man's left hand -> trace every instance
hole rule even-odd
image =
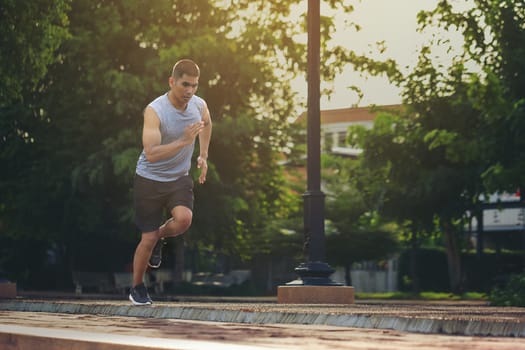
[[[199,183],[202,184],[206,181],[207,169],[208,171],[207,161],[206,159],[200,156],[199,156],[197,160],[197,168],[201,169],[201,172],[199,178]]]

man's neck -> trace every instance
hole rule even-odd
[[[175,108],[182,111],[186,110],[187,105],[188,104],[183,102],[179,102],[172,96],[172,92],[170,90],[167,95],[170,102]]]

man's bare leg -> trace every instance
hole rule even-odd
[[[188,208],[184,206],[177,206],[171,211],[172,217],[165,222],[158,230],[157,240],[148,260],[147,265],[153,268],[159,268],[162,261],[162,250],[164,243],[162,240],[167,237],[175,237],[181,235],[190,227],[192,219],[192,211]]]
[[[142,234],[141,240],[137,246],[134,256],[133,263],[133,287],[137,286],[138,284],[143,283],[144,277],[152,251],[158,239],[159,235],[159,230],[151,232],[143,233]]]

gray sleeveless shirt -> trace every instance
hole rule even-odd
[[[205,103],[200,97],[194,95],[189,101],[186,110],[181,111],[176,108],[170,103],[167,93],[153,100],[149,105],[156,113],[160,120],[161,144],[167,144],[174,141],[182,136],[186,127],[191,124],[201,121],[202,117],[202,113]],[[136,173],[141,176],[152,180],[164,182],[173,181],[180,177],[188,174],[191,166],[191,160],[195,142],[184,147],[173,157],[164,159],[153,163],[148,161],[143,150],[139,157],[136,168]]]

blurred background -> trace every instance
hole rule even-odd
[[[141,234],[133,224],[132,183],[136,162],[141,150],[142,111],[150,101],[167,90],[172,65],[181,58],[193,58],[202,70],[197,94],[207,101],[214,123],[207,184],[195,187],[194,223],[184,237],[170,241],[161,271],[150,272],[150,284],[159,293],[239,295],[274,295],[277,286],[295,279],[294,268],[304,260],[302,196],[306,188],[306,1],[233,1],[37,0],[24,2],[2,0],[0,6],[0,278],[16,282],[20,291],[102,292],[120,293],[128,287],[133,252]],[[326,197],[326,261],[337,270],[332,279],[353,286],[361,293],[436,292],[494,295],[525,272],[525,215],[523,191],[525,180],[525,6],[522,1],[417,1],[322,1],[321,6],[321,110],[322,187]],[[517,288],[525,292],[525,278],[521,278]]]

